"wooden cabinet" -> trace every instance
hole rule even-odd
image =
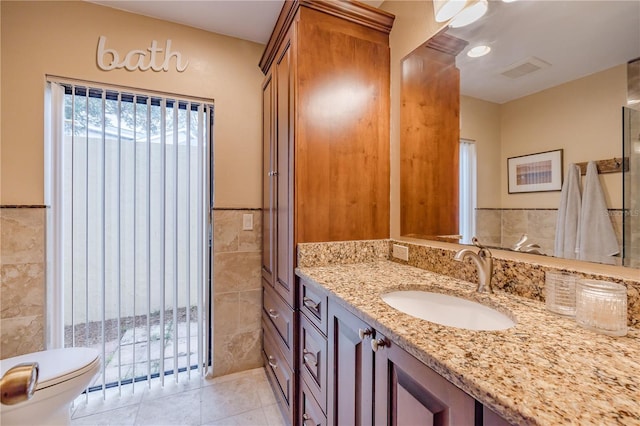
[[[357,425],[416,426],[421,425],[446,426],[482,425],[489,426],[505,426],[509,423],[444,378],[369,325],[330,298],[328,304],[328,326],[327,425]]]
[[[378,334],[377,339],[384,341],[384,346],[379,348],[375,355],[375,414],[376,422],[388,425],[431,425],[435,426],[456,425],[474,425],[476,418],[476,404],[483,409],[474,399],[392,342]]]
[[[299,422],[306,406],[312,407],[303,398],[313,398],[321,413],[325,410],[321,387],[326,365],[311,366],[311,352],[304,353],[298,342],[297,296],[294,276],[296,243],[389,238],[389,122],[390,56],[388,36],[394,19],[392,15],[361,3],[349,1],[286,0],[259,64],[266,77],[262,87],[263,121],[263,241],[262,272],[264,291],[263,327],[267,335],[263,342],[275,347],[295,377],[305,368],[308,380],[306,393],[295,389],[298,385],[294,379],[290,384],[303,400],[302,406],[290,398],[282,398],[282,409],[291,423]],[[326,315],[326,302],[315,304],[314,294],[302,296],[299,303],[309,316],[302,326],[302,337],[319,355],[321,342],[314,330],[326,338],[326,325],[322,328],[321,317]],[[273,389],[283,389],[280,374],[277,368],[266,368]],[[291,328],[297,332],[288,337]]]
[[[266,326],[267,323],[263,321],[262,333],[263,345],[263,351],[262,353],[265,364],[265,368],[275,395],[279,403],[280,408],[286,418],[290,421],[293,419],[296,395],[295,378],[294,373],[281,350],[277,341],[277,337],[272,335],[270,327]]]
[[[328,359],[328,380],[327,411],[328,425],[373,425],[374,403],[373,397],[374,355],[370,345],[370,341],[375,332],[364,322],[337,304],[329,301]]]
[[[329,365],[328,364],[326,328],[327,296],[322,292],[314,290],[303,280],[299,280],[298,293],[301,300],[299,319],[299,331],[300,335],[299,342],[299,404],[298,425],[327,425],[326,411],[328,386],[327,382]]]
[[[455,65],[456,55],[466,46],[467,42],[441,32],[406,56],[402,61],[400,128],[400,211],[401,235],[420,237],[429,237],[458,234],[459,190],[460,96],[459,71]]]
[[[292,84],[291,44],[288,40],[279,51],[272,69],[267,76],[263,88],[263,242],[262,271],[263,277],[290,306],[294,307],[294,273],[293,210],[291,205],[293,198],[293,138],[291,132],[291,121],[293,113]]]

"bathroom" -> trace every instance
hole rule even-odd
[[[51,311],[46,292],[46,216],[50,207],[45,201],[45,180],[44,119],[27,120],[26,116],[45,117],[44,92],[45,76],[57,76],[166,93],[176,93],[215,101],[215,146],[213,236],[213,288],[210,297],[213,307],[212,333],[213,337],[212,376],[221,377],[262,367],[261,289],[262,159],[262,106],[260,91],[265,76],[257,65],[265,48],[265,44],[220,35],[87,2],[1,2],[2,32],[2,211],[2,306],[0,359],[45,349],[47,345],[47,316]],[[401,60],[438,31],[443,25],[434,21],[431,2],[387,2],[380,4],[381,8],[395,15],[389,43],[391,50],[390,215],[388,237],[399,239],[403,233],[400,228],[399,101]],[[105,48],[117,50],[121,58],[134,49],[147,49],[155,39],[161,47],[170,38],[172,51],[179,51],[189,66],[181,72],[175,67],[163,72],[122,69],[104,70],[98,66],[96,55],[99,37],[107,37]],[[588,274],[602,274],[635,283],[629,294],[637,299],[638,279],[637,270],[547,259],[553,266],[564,266]],[[616,147],[596,158],[576,158],[575,162],[619,156]],[[242,223],[245,215],[252,215],[253,231],[244,231]],[[527,264],[532,258],[526,255],[512,254]],[[504,168],[501,156],[493,170]],[[610,180],[621,179],[618,173],[605,177]],[[443,272],[452,266],[442,264]],[[507,272],[499,271],[503,278]],[[497,205],[478,206],[491,208]]]

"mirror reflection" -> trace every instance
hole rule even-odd
[[[602,189],[604,206],[602,213],[610,222],[619,253],[610,259],[585,259],[640,268],[640,232],[637,219],[623,224],[623,218],[631,218],[640,195],[627,187],[627,196],[623,198],[623,181],[637,181],[640,150],[640,129],[633,122],[622,125],[623,107],[638,109],[640,105],[629,98],[628,62],[640,57],[640,1],[561,1],[547,2],[522,0],[513,2],[491,1],[486,16],[468,26],[447,29],[446,34],[469,43],[454,59],[460,74],[460,122],[459,231],[465,244],[475,234],[485,245],[553,256],[557,251],[558,210],[562,203],[560,187],[542,191],[531,179],[521,192],[509,186],[509,174],[524,179],[523,167],[543,167],[533,171],[544,180],[555,160],[543,155],[541,160],[528,160],[528,155],[561,151],[561,181],[565,181],[570,164],[582,163],[583,173],[589,161],[602,161],[602,165],[621,163],[621,167],[611,173],[600,172],[595,179]],[[625,150],[629,171],[622,175],[623,136],[632,147]],[[473,57],[467,53],[480,46],[488,46],[489,54]],[[517,162],[520,167],[508,167],[508,159],[525,159]],[[585,191],[586,176],[580,175],[580,192]],[[583,211],[596,209],[589,203]]]

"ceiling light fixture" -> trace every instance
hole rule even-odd
[[[449,25],[452,28],[457,28],[465,26],[470,24],[476,21],[480,18],[487,12],[488,8],[488,0],[478,0],[462,10],[461,12],[456,15]]]
[[[480,57],[485,55],[489,53],[491,50],[490,46],[484,45],[480,45],[472,48],[467,52],[467,56],[474,58]]]
[[[443,22],[449,20],[455,16],[463,9],[467,2],[467,0],[434,0],[433,3],[435,20],[438,22]]]

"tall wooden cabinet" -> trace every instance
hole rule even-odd
[[[259,64],[265,75],[263,94],[263,301],[264,358],[270,380],[281,396],[281,406],[293,424],[298,404],[290,395],[299,395],[322,412],[325,404],[316,404],[317,392],[287,378],[290,371],[296,377],[299,370],[297,332],[289,336],[289,327],[298,330],[297,296],[294,276],[296,243],[389,238],[389,123],[390,57],[388,38],[394,16],[358,2],[342,1],[286,0]]]

